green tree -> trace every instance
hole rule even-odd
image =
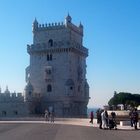
[[[127,106],[136,107],[139,105],[140,105],[140,95],[138,94],[133,94],[125,92],[119,92],[121,93],[114,92],[114,96],[110,99],[108,103],[110,107],[111,106],[117,106],[119,104],[123,104],[124,106],[125,109]]]

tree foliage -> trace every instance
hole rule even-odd
[[[140,105],[140,94],[134,94],[123,92],[119,92],[121,93],[114,92],[114,96],[110,99],[108,103],[110,107],[111,106],[113,105],[116,106],[119,104],[123,104],[125,106],[131,105],[129,106],[134,107],[138,107],[136,106]]]

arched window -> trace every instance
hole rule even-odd
[[[52,54],[47,54],[47,61],[51,61],[52,59]]]
[[[32,92],[30,90],[28,93],[30,97],[32,93]]]
[[[70,90],[73,90],[73,86],[70,86]]]
[[[50,54],[50,60],[52,60],[52,54]]]
[[[51,92],[52,90],[52,86],[49,84],[47,87],[47,92]]]
[[[2,115],[5,116],[6,116],[7,112],[6,111],[2,111]]]
[[[51,60],[50,59],[49,54],[47,54],[47,61]]]
[[[48,45],[52,47],[53,45],[53,40],[51,38],[48,42]]]
[[[18,115],[18,111],[14,110],[16,111],[13,111],[14,115]]]

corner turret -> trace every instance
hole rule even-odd
[[[30,81],[29,81],[25,88],[25,99],[26,101],[30,101],[32,99],[33,91],[34,90],[32,85]]]
[[[10,92],[8,88],[8,86],[6,86],[6,89],[4,93],[6,94],[10,94]]]
[[[67,16],[65,19],[65,24],[70,23],[71,23],[72,19],[70,15],[69,16],[69,12]]]
[[[35,19],[32,26],[33,30],[32,28],[33,32],[38,28],[38,22],[36,18]]]
[[[10,92],[8,88],[8,86],[6,86],[6,89],[4,93],[5,93],[5,95],[9,97],[10,96]]]
[[[83,29],[83,26],[81,22],[80,21],[79,28]]]
[[[82,34],[83,34],[83,28],[84,28],[81,22],[80,21],[79,28],[80,29]]]

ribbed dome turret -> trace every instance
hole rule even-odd
[[[27,85],[25,86],[25,90],[32,91],[33,91],[33,87],[30,81],[29,81]]]
[[[8,88],[8,86],[6,86],[6,89],[4,93],[9,94],[10,94],[10,92]]]
[[[65,17],[66,22],[71,23],[72,19],[70,15],[69,16],[69,12],[66,18]]]

